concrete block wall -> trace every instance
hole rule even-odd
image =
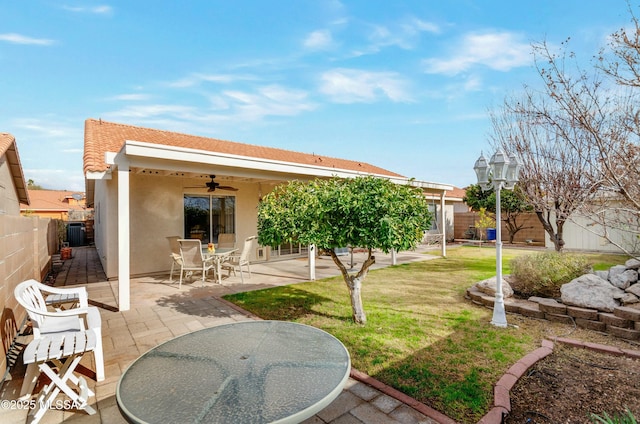
[[[4,378],[8,366],[7,354],[20,326],[26,317],[26,311],[18,305],[13,293],[16,286],[22,281],[29,279],[34,279],[41,281],[48,271],[50,266],[51,255],[50,250],[52,246],[50,228],[52,220],[47,218],[0,215],[0,308],[2,312],[0,316],[0,335],[2,339],[2,344],[0,360],[0,379]]]

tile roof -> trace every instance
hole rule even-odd
[[[49,190],[28,190],[30,201],[29,205],[22,203],[20,204],[21,209],[35,210],[61,211],[76,210],[84,210],[83,201],[78,202],[70,200],[74,194],[81,194],[84,199],[84,193],[80,193],[71,191]]]
[[[85,124],[84,165],[84,172],[104,172],[110,168],[105,162],[105,152],[118,152],[127,140],[131,140],[175,147],[186,148],[271,160],[307,165],[311,165],[397,177],[403,177],[401,175],[367,163],[298,152],[275,148],[222,140],[154,129],[139,127],[93,119],[86,119]]]

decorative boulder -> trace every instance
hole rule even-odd
[[[603,271],[597,270],[599,271],[594,271],[594,274],[601,278],[605,280],[608,280],[609,276],[609,271]]]
[[[621,289],[625,289],[638,281],[638,271],[631,269],[627,269],[621,273],[617,273],[609,276],[609,282],[616,287]]]
[[[626,293],[620,300],[622,304],[623,305],[627,305],[634,304],[640,302],[640,299],[636,296],[630,293]]]
[[[491,296],[495,296],[496,292],[496,284],[497,280],[495,276],[488,279],[481,281],[476,284],[477,289],[486,294]],[[514,293],[512,288],[508,282],[503,278],[502,281],[502,291],[504,298],[512,297]]]
[[[640,297],[640,284],[634,284],[624,290],[627,292],[635,295],[639,297]]]
[[[617,275],[621,274],[627,270],[627,267],[624,265],[617,265],[613,266],[609,269],[608,280],[611,281],[611,279],[616,277]]]
[[[601,278],[593,274],[586,274],[575,279],[568,283],[561,286],[561,299],[564,304],[587,308],[595,309],[606,312],[613,312],[614,308],[620,305],[619,301],[615,298],[621,299],[624,295],[624,291],[614,286],[608,281]]]
[[[640,267],[640,260],[636,259],[637,258],[633,258],[628,260],[625,262],[625,267],[628,269],[634,269],[638,270]]]

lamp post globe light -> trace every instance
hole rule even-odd
[[[507,324],[502,287],[502,252],[501,229],[501,209],[500,192],[502,188],[509,189],[513,189],[518,179],[518,175],[521,165],[514,153],[508,158],[502,149],[498,149],[488,163],[482,154],[475,163],[474,170],[476,173],[479,185],[482,190],[489,190],[493,185],[496,195],[496,291],[493,312],[493,316],[491,324],[498,327],[507,327]]]

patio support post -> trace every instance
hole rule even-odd
[[[316,268],[315,264],[316,254],[316,245],[312,244],[308,246],[308,260],[309,276],[309,280],[311,281],[315,281],[316,279]]]
[[[130,221],[129,217],[130,213],[129,192],[130,192],[129,179],[129,165],[127,161],[121,159],[118,163],[118,191],[117,195],[118,201],[118,218],[117,220],[118,226],[118,305],[119,311],[126,311],[130,309]]]
[[[446,224],[445,201],[445,197],[446,191],[442,191],[440,197],[440,216],[442,232],[441,247],[441,256],[446,257]]]
[[[395,249],[391,249],[391,264],[393,265],[397,265],[397,258],[396,251]]]

